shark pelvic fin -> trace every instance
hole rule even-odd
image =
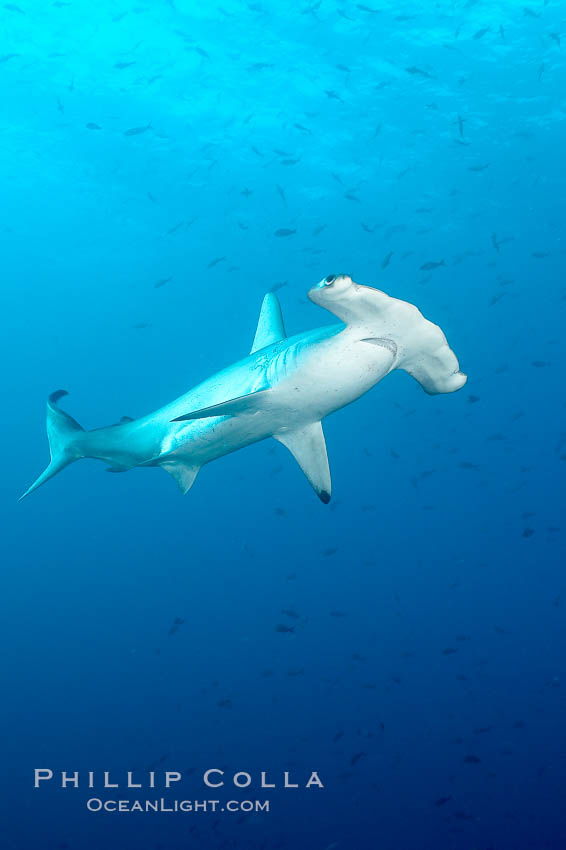
[[[266,390],[260,390],[194,411],[188,413],[175,418],[171,421],[176,422],[193,420],[212,417],[231,415],[253,412],[263,408],[265,403],[269,398],[272,391],[268,389]]]
[[[179,459],[171,459],[162,461],[159,465],[173,477],[178,485],[182,493],[185,494],[190,490],[197,476],[200,467],[191,465]]]
[[[329,503],[331,496],[331,478],[324,435],[321,422],[317,421],[297,429],[279,434],[273,434],[274,438],[283,444],[291,453],[301,468],[313,488],[323,503]]]
[[[252,347],[250,353],[254,353],[261,349],[286,338],[286,334],[280,305],[277,297],[274,292],[270,292],[265,295],[263,300],[257,327]]]

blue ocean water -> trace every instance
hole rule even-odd
[[[184,0],[21,1],[0,7],[3,345],[3,692],[2,847],[17,849],[287,848],[317,850],[537,850],[566,847],[563,464],[565,457],[563,358],[566,32],[566,3],[477,0],[429,3],[406,0],[195,3]],[[321,505],[286,449],[270,439],[204,467],[187,497],[159,468],[109,475],[94,461],[75,463],[23,502],[15,501],[48,463],[44,399],[59,387],[71,393],[61,404],[87,429],[144,415],[250,351],[262,296],[275,287],[290,334],[334,321],[305,295],[324,275],[340,272],[413,303],[443,328],[469,381],[459,393],[431,397],[400,370],[324,423],[334,485],[331,504]],[[92,799],[270,800],[270,812],[88,812]],[[209,767],[225,770],[226,787],[207,790],[201,776]],[[80,788],[61,788],[61,771],[80,772]],[[164,771],[180,771],[184,781],[163,790]],[[234,789],[230,776],[249,771],[251,787]],[[34,769],[52,770],[54,779],[34,788]],[[145,784],[140,791],[123,788],[129,770]],[[325,788],[302,787],[316,770]],[[121,789],[101,789],[104,770]],[[285,770],[299,789],[282,788]],[[260,788],[262,770],[277,789]],[[146,788],[151,771],[159,788]]]

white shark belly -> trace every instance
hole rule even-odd
[[[212,417],[189,422],[181,429],[173,423],[161,446],[161,456],[182,458],[200,466],[239,449],[272,436],[278,436],[316,422],[354,401],[378,383],[393,368],[394,356],[390,349],[369,343],[360,346],[359,338],[345,331],[329,339],[303,347],[291,357],[288,350],[273,358],[267,370],[267,377],[270,387],[269,400],[261,409],[235,416]]]
[[[316,343],[303,353],[295,369],[284,372],[276,361],[273,365],[273,370],[280,373],[276,385],[276,403],[282,412],[278,433],[296,427],[301,422],[311,422],[318,421],[359,398],[386,376],[394,366],[395,355],[389,348],[368,342],[361,345],[359,335],[346,329],[332,338]]]

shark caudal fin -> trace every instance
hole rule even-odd
[[[78,446],[80,434],[84,433],[84,429],[70,416],[57,406],[58,400],[68,394],[66,390],[58,390],[50,395],[47,402],[47,410],[46,425],[51,457],[50,463],[44,471],[20,498],[20,500],[27,496],[69,464],[83,456]]]

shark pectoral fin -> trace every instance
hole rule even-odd
[[[254,412],[263,408],[271,394],[271,390],[267,389],[254,392],[185,414],[170,420],[173,422],[186,421],[212,417],[231,415],[235,415],[243,413]]]
[[[265,296],[263,300],[257,327],[250,354],[261,349],[286,338],[286,334],[280,305],[277,297],[273,292],[269,292]]]
[[[372,337],[367,337],[360,340],[364,342],[376,345],[387,349],[391,352],[394,357],[397,355],[397,345],[392,339]]]
[[[273,434],[274,438],[287,447],[299,465],[322,502],[329,503],[331,495],[331,478],[324,435],[321,422],[317,421],[297,429],[279,434]]]
[[[197,476],[200,467],[194,466],[177,459],[163,460],[159,465],[173,477],[178,485],[182,493],[185,494],[190,490]]]

